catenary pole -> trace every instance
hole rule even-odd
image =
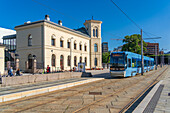
[[[141,75],[143,75],[143,70],[144,66],[143,62],[144,64],[143,55],[143,41],[142,32],[142,28],[141,30],[141,61],[142,59],[141,64]]]

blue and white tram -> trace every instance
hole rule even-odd
[[[110,75],[113,77],[123,77],[134,76],[138,73],[141,73],[141,55],[135,53],[123,51],[119,52],[112,52],[110,56]],[[147,72],[154,69],[154,59],[149,57],[144,56],[144,72]]]

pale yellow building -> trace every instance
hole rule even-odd
[[[37,64],[37,68],[46,68],[48,64],[50,66],[52,71],[57,70],[69,70],[78,65],[79,62],[85,62],[86,64],[86,69],[97,68],[102,68],[102,62],[101,41],[101,21],[93,20],[86,20],[84,24],[86,26],[78,29],[72,29],[62,26],[62,22],[58,20],[58,24],[50,21],[50,19],[48,15],[47,14],[44,20],[42,20],[34,22],[27,22],[22,25],[16,26],[15,29],[17,33],[16,35],[17,45],[16,51],[18,55],[19,53],[20,59],[20,68],[21,70],[25,70],[27,66],[30,70],[31,69],[33,64],[32,62],[35,56],[36,56]]]
[[[4,55],[5,46],[1,45],[0,46],[0,75],[3,75],[4,73],[5,68],[4,70],[5,65],[4,63],[5,61],[5,53]]]

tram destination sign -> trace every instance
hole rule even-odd
[[[112,57],[123,57],[123,54],[112,54]]]

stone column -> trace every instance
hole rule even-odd
[[[29,70],[28,69],[28,61],[26,61],[25,64],[25,71]]]
[[[16,59],[16,70],[19,69],[19,59]]]
[[[36,73],[37,63],[36,59],[34,59],[33,62],[33,73]]]

